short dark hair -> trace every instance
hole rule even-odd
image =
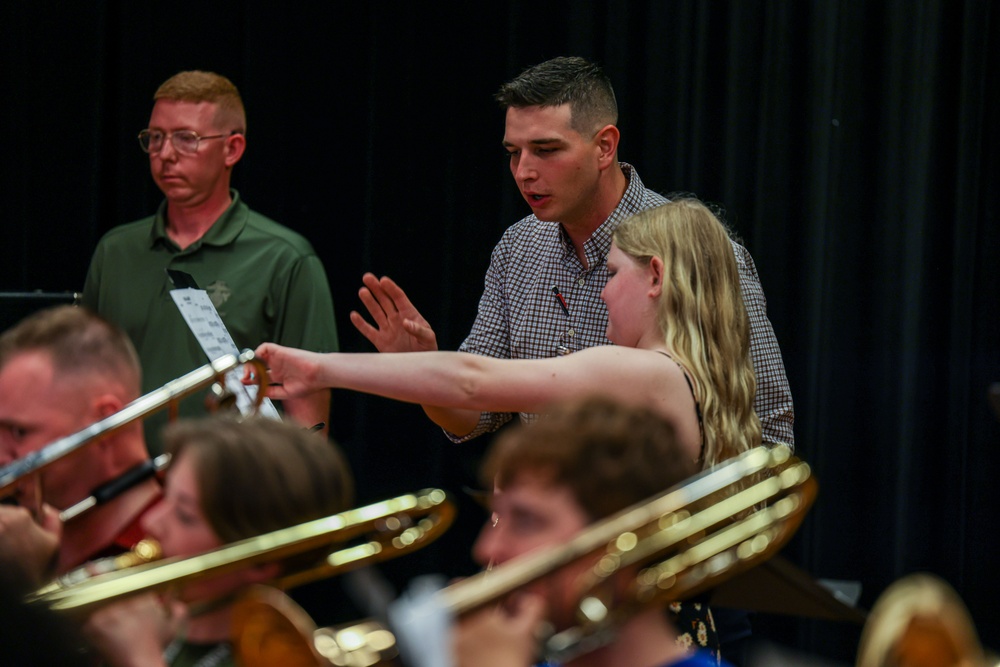
[[[483,485],[489,489],[495,484],[501,488],[510,484],[523,472],[529,471],[548,477],[551,483],[568,486],[577,502],[591,520],[596,521],[657,494],[695,474],[699,469],[678,443],[673,426],[660,415],[645,407],[627,406],[608,398],[597,396],[554,405],[535,424],[513,427],[499,436],[488,454],[481,471]]]
[[[91,373],[114,379],[136,397],[140,391],[140,363],[134,347],[124,331],[99,315],[83,307],[64,305],[37,311],[0,335],[0,369],[16,355],[31,351],[44,351],[51,355],[53,366],[60,375],[82,377]]]
[[[599,66],[581,57],[556,57],[527,69],[514,79],[502,85],[494,97],[503,109],[537,106],[547,107],[569,104],[571,109],[572,127],[581,134],[592,134],[607,124],[616,124],[618,119],[617,103],[610,80]]]
[[[263,418],[255,418],[240,422],[225,416],[176,422],[164,430],[165,449],[176,459],[184,452],[192,454],[201,500],[201,509],[216,534],[225,543],[248,538],[324,517],[349,509],[353,499],[353,480],[348,466],[338,447],[322,436],[299,426]]]

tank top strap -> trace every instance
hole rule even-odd
[[[692,380],[687,369],[669,353],[665,351],[658,350],[656,351],[665,356],[675,363],[681,371],[690,390],[694,403],[698,423],[701,442],[701,458],[704,459],[705,447],[705,436],[702,411],[699,401],[695,393]]]

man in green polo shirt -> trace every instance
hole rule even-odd
[[[171,76],[156,92],[148,128],[139,133],[140,146],[149,154],[152,177],[166,198],[154,216],[112,229],[99,242],[87,274],[83,302],[127,331],[138,350],[143,369],[144,393],[209,362],[171,297],[172,284],[166,269],[188,273],[199,287],[207,291],[238,348],[253,348],[268,340],[325,353],[339,349],[331,295],[323,265],[304,237],[249,209],[235,190],[230,189],[232,170],[247,148],[245,111],[236,87],[226,78],[210,72],[190,71]],[[330,395],[329,391],[283,403],[284,413],[307,426],[329,421]],[[159,453],[158,431],[167,417],[160,415],[147,420],[146,431],[151,453]],[[181,415],[195,415],[205,410],[203,394],[182,401]]]

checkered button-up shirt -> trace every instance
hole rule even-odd
[[[493,251],[475,323],[459,350],[499,358],[524,359],[545,358],[611,342],[606,338],[607,310],[599,296],[607,280],[606,257],[610,249],[612,233],[620,222],[636,213],[668,202],[664,197],[644,187],[634,168],[624,162],[620,164],[630,184],[615,210],[583,245],[588,266],[584,267],[560,223],[541,221],[532,214],[508,228]],[[755,407],[764,427],[764,441],[793,443],[793,404],[778,344],[766,315],[766,303],[752,257],[744,247],[733,242],[742,289],[751,324],[751,352],[758,383]],[[510,413],[483,413],[475,431],[461,438],[448,434],[457,443],[494,430],[512,418]],[[538,416],[521,412],[521,421],[530,422]]]

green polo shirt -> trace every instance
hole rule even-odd
[[[174,287],[164,270],[173,269],[191,274],[200,289],[206,289],[239,349],[252,348],[266,341],[321,352],[337,351],[339,347],[331,294],[323,265],[304,237],[253,211],[232,190],[233,202],[203,237],[182,251],[166,235],[166,201],[154,216],[114,228],[102,237],[94,254],[84,288],[83,303],[123,328],[136,346],[142,364],[144,393],[209,362],[169,294]],[[147,441],[154,456],[160,451],[158,430],[167,421],[164,413],[146,420]],[[205,414],[203,391],[181,403],[182,416]]]

